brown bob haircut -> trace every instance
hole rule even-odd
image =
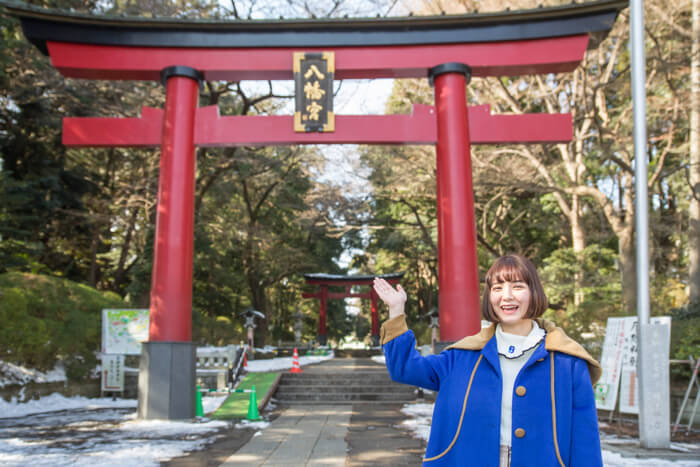
[[[484,292],[482,298],[481,310],[483,318],[491,322],[499,322],[498,318],[490,302],[490,293],[492,285],[503,282],[524,281],[529,287],[531,295],[529,307],[525,317],[531,319],[539,317],[543,314],[548,307],[548,301],[536,270],[532,262],[528,259],[520,255],[510,254],[499,258],[495,261],[486,274]]]

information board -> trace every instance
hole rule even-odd
[[[598,409],[607,410],[614,410],[617,400],[617,396],[623,352],[625,333],[625,318],[618,318],[612,317],[607,320],[606,334],[604,340],[601,358],[602,374],[600,379],[595,386],[595,391],[596,405]]]
[[[626,318],[631,321],[630,332],[625,338],[625,346],[623,354],[622,366],[620,380],[620,404],[619,409],[621,413],[639,414],[637,362],[638,356],[637,346],[638,332],[637,318],[632,318]],[[654,317],[650,318],[650,323],[656,323],[665,325],[668,333],[668,342],[670,342],[671,324],[671,317],[665,316],[663,317]]]
[[[148,340],[150,318],[149,309],[103,309],[102,324],[102,354],[109,354],[136,355],[141,355],[141,342]]]
[[[638,333],[637,316],[630,317],[614,317],[608,318],[601,358],[601,365],[603,370],[601,378],[595,387],[596,405],[598,409],[613,411],[617,402],[618,388],[620,395],[620,413],[639,413],[638,400],[637,363],[638,355],[637,351]],[[667,324],[669,340],[671,317],[652,317],[649,322]]]
[[[123,355],[109,354],[102,354],[101,388],[103,392],[106,391],[124,391],[124,368],[125,356]]]

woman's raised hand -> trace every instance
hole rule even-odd
[[[385,279],[375,277],[373,286],[375,291],[379,297],[389,308],[389,318],[391,319],[404,313],[404,306],[407,299],[406,291],[399,284],[395,290]]]

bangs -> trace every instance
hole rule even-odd
[[[502,261],[498,262],[493,265],[486,278],[486,282],[489,287],[493,284],[508,282],[512,282],[521,281],[529,283],[529,275],[527,269],[517,262],[506,258]]]
[[[527,282],[527,281],[523,274],[518,269],[515,265],[507,266],[497,271],[495,271],[487,281],[490,284],[495,284],[507,282],[516,282],[518,281]]]

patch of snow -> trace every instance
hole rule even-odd
[[[209,420],[204,422],[153,420],[131,420],[120,425],[119,430],[123,433],[127,433],[138,434],[140,438],[154,439],[166,437],[174,437],[187,434],[188,436],[207,433],[229,426],[231,422],[225,421],[213,421]]]
[[[373,356],[371,357],[372,361],[373,361],[380,364],[385,365],[385,356],[383,355],[379,356]]]
[[[411,417],[401,423],[402,427],[409,430],[416,438],[421,439],[427,442],[429,438],[433,409],[434,404],[428,403],[418,403],[414,404],[407,404],[400,410]]]
[[[71,397],[69,398],[57,393],[54,393],[36,400],[31,400],[20,404],[15,398],[9,402],[0,399],[0,418],[25,416],[32,414],[65,410],[76,409],[90,409],[123,407],[136,407],[138,401],[130,399],[94,398],[88,398],[80,396]]]
[[[239,429],[252,428],[258,430],[263,430],[269,426],[271,422],[263,421],[255,421],[243,420],[236,424],[235,428]]]
[[[0,360],[0,387],[17,384],[22,385],[32,382],[43,383],[67,381],[64,366],[59,362],[53,370],[46,372],[33,369],[29,369],[12,363]]]
[[[220,395],[210,396],[204,395],[202,398],[202,404],[204,413],[207,414],[211,413],[217,410],[230,395],[226,394],[224,395]]]
[[[0,418],[0,466],[15,467],[30,465],[34,467],[94,466],[111,467],[138,466],[157,467],[163,461],[203,447],[215,440],[220,429],[230,426],[230,422],[205,420],[190,421],[137,420],[133,407],[94,408],[114,405],[110,399],[91,399],[87,404],[85,398],[75,398],[69,403],[52,395],[32,402],[44,404],[46,410],[39,414],[28,415],[18,419]],[[79,407],[59,412],[50,412],[59,408],[57,404],[64,408],[68,406]]]
[[[682,443],[676,442],[672,442],[669,449],[681,452],[691,452],[700,451],[700,446],[696,444]]]
[[[253,360],[248,360],[247,363],[248,372],[267,372],[292,369],[293,357],[278,357],[280,358]],[[298,356],[299,366],[303,366],[320,362],[334,358],[334,354],[331,350],[327,356]]]
[[[604,467],[696,467],[700,466],[700,461],[686,460],[666,460],[654,458],[623,457],[622,455],[610,451],[602,450]]]

